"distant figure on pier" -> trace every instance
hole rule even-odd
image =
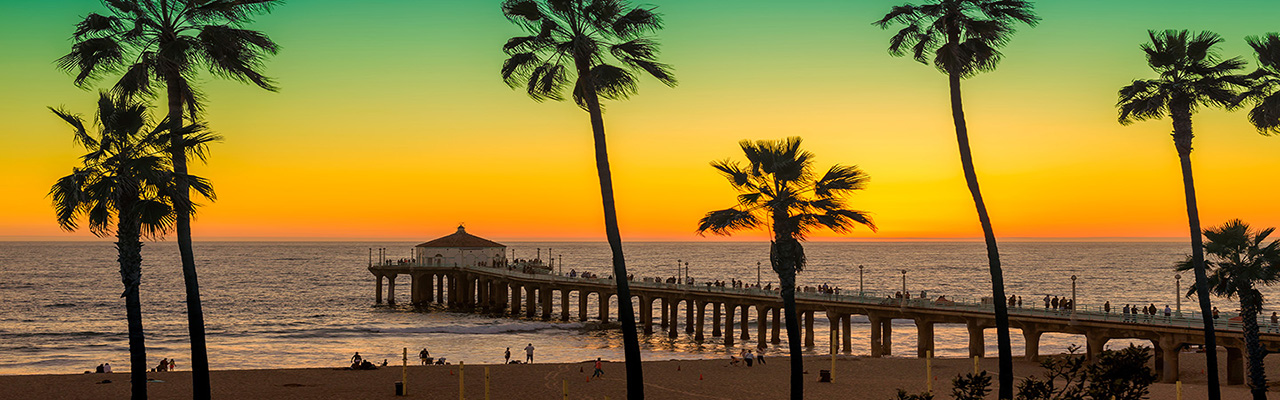
[[[1044,308],[1047,309],[1050,307],[1050,297],[1049,295],[1045,295],[1044,299]]]
[[[535,347],[531,344],[533,343],[529,343],[526,348],[523,349],[526,351],[526,363],[532,364],[531,363],[533,362],[534,354]]]
[[[1111,306],[1109,301],[1106,301],[1104,304],[1104,312],[1109,314],[1111,311]]]
[[[1213,307],[1212,310],[1212,318],[1214,319],[1218,319],[1219,317],[1219,311],[1217,307]]]
[[[1051,308],[1055,310],[1059,308],[1059,300],[1057,296],[1054,296],[1050,302]]]
[[[1020,308],[1023,307],[1023,300],[1022,296],[1018,296],[1017,298],[1017,302],[1016,306]]]
[[[1172,310],[1167,303],[1164,309],[1164,315],[1167,319],[1168,318],[1172,316]]]
[[[1274,311],[1270,319],[1271,322],[1270,331],[1275,332],[1280,330],[1280,315],[1276,314],[1278,313]],[[108,373],[109,371],[109,363],[108,365]]]
[[[511,347],[507,347],[504,354],[504,364],[510,364],[511,355],[510,348]]]

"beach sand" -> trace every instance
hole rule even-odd
[[[371,371],[320,369],[228,370],[211,372],[215,399],[394,399],[394,382],[401,379],[401,367],[395,365]],[[765,365],[729,367],[727,360],[647,361],[644,365],[647,399],[783,399],[789,392],[788,359],[771,355]],[[567,384],[570,399],[625,399],[625,369],[621,362],[604,363],[605,378],[587,381],[593,371],[591,362],[567,364],[500,365],[466,365],[463,369],[466,399],[484,399],[486,366],[490,376],[490,399],[561,399],[562,385]],[[831,367],[829,357],[810,357],[805,360],[805,398],[891,400],[899,387],[915,393],[925,390],[925,359],[891,358],[837,357],[833,383],[818,383],[819,370]],[[108,374],[38,375],[0,375],[0,399],[127,399],[129,392],[128,373]],[[409,366],[408,399],[459,399],[459,364],[444,366]],[[148,384],[150,399],[190,399],[190,372],[150,373],[151,378],[164,381]],[[1202,354],[1184,353],[1181,359],[1185,399],[1206,399]],[[973,369],[971,359],[934,359],[933,368],[935,378],[934,391],[938,399],[950,399],[950,378]],[[1171,384],[1154,384],[1151,399],[1173,399],[1175,387]],[[1223,399],[1249,399],[1245,386],[1224,387]],[[1042,372],[1036,364],[1016,360],[1015,369],[1019,377]],[[996,359],[981,359],[981,369],[996,370]],[[1268,375],[1276,378],[1280,366],[1269,368]],[[111,383],[97,383],[108,378]]]

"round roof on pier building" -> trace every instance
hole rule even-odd
[[[505,248],[505,245],[467,233],[463,226],[459,226],[455,233],[420,244],[414,247],[443,248]]]

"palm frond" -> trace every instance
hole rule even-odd
[[[750,211],[733,208],[728,209],[720,210],[709,212],[699,221],[698,234],[702,235],[706,232],[710,232],[717,235],[728,235],[734,231],[751,229],[756,228],[761,221]]]
[[[254,30],[232,28],[224,25],[204,25],[198,34],[200,53],[207,62],[210,72],[218,76],[254,84],[261,88],[271,91],[279,91],[272,79],[265,76],[261,71],[264,67],[265,56],[278,54],[279,46],[266,35]]]
[[[56,61],[56,65],[62,70],[77,73],[74,82],[77,86],[82,86],[89,80],[107,73],[113,72],[119,69],[121,63],[124,59],[124,50],[115,39],[108,37],[93,37],[74,43],[71,52]]]

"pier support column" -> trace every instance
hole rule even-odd
[[[984,328],[978,321],[971,320],[966,322],[969,338],[969,356],[983,358],[985,355]]]
[[[1110,338],[1099,332],[1093,331],[1088,331],[1086,334],[1086,349],[1088,360],[1091,362],[1097,361],[1098,357],[1104,348],[1106,343]]]
[[[882,347],[882,332],[883,318],[873,315],[868,315],[870,326],[870,347],[871,357],[878,358],[883,356]]]
[[[1245,380],[1244,371],[1244,362],[1243,349],[1238,347],[1226,347],[1227,353],[1226,363],[1227,375],[1227,385],[1239,385],[1244,384]]]
[[[757,313],[757,347],[762,348],[766,348],[768,339],[768,309],[761,305],[756,305]]]
[[[695,301],[695,310],[696,314],[694,332],[694,340],[699,343],[704,341],[704,332],[705,310],[706,303],[702,301]]]
[[[433,279],[435,279],[437,283],[436,288],[436,303],[441,304],[446,304],[446,300],[444,296],[445,286],[446,281],[444,275],[440,274],[436,274]]]
[[[805,347],[811,348],[815,346],[814,321],[813,311],[804,311],[805,334]]]
[[[662,304],[659,309],[660,319],[660,327],[665,329],[668,325],[669,300],[666,298],[660,298]]]
[[[678,325],[679,319],[678,317],[680,300],[676,300],[669,302],[669,307],[667,307],[670,319],[670,324],[668,332],[668,336],[673,339],[678,337]]]
[[[642,333],[645,335],[652,335],[653,331],[653,315],[652,317],[653,300],[645,296],[639,296],[640,303],[639,312],[641,321]]]
[[[685,330],[686,334],[690,334],[694,332],[694,318],[695,314],[694,311],[695,301],[691,299],[686,299],[685,302],[686,309],[685,311],[686,317]]]
[[[609,309],[610,305],[609,301],[610,293],[601,292],[598,297],[599,303],[599,316],[601,323],[607,323],[609,320]],[[628,298],[627,301],[631,301]]]
[[[570,313],[570,300],[569,291],[566,289],[561,289],[561,321],[568,321]]]
[[[511,298],[510,300],[511,306],[510,315],[518,317],[521,313],[522,309],[522,292],[523,286],[518,284],[510,284],[511,290],[510,294]]]
[[[725,325],[724,329],[725,333],[724,338],[724,342],[726,346],[733,346],[735,338],[734,333],[734,321],[736,305],[725,303]]]
[[[510,303],[509,300],[509,281],[503,280],[496,283],[496,301],[497,299],[496,313],[502,314],[506,314]]]
[[[395,282],[396,274],[389,274],[388,277],[388,290],[387,301],[388,305],[396,305],[395,296]]]
[[[881,325],[881,347],[882,355],[887,356],[892,354],[892,318],[884,318]]]
[[[579,297],[578,298],[579,302],[578,307],[579,316],[579,320],[584,322],[588,320],[588,313],[587,311],[589,306],[588,303],[590,293],[584,290],[578,290]]]
[[[781,305],[775,305],[771,310],[772,331],[771,340],[770,340],[772,344],[780,344],[780,332],[782,329],[781,324],[782,320],[780,316]]]
[[[933,322],[925,319],[917,318],[915,322],[918,331],[917,338],[917,358],[925,358],[929,352],[933,352],[935,347],[934,338],[934,326]]]
[[[420,296],[421,298],[420,282],[421,280],[419,274],[411,274],[411,280],[410,284],[411,290],[411,296],[410,305],[417,305],[421,304]]]
[[[1166,383],[1173,383],[1179,380],[1179,358],[1182,345],[1171,339],[1161,338],[1159,345],[1159,351],[1162,356],[1162,365],[1160,377],[1160,381]]]
[[[712,302],[713,314],[712,324],[713,326],[712,337],[721,337],[721,311],[722,303],[718,302]]]
[[[750,345],[746,342],[750,339],[749,329],[748,322],[749,324],[750,305],[745,304],[741,306],[740,339],[744,341],[743,345]]]
[[[526,311],[525,309],[526,318],[534,318],[537,314],[537,302],[536,289],[535,287],[526,285],[524,286],[525,292],[525,303]]]
[[[553,294],[550,287],[543,286],[539,288],[539,295],[542,307],[541,314],[541,320],[546,321],[551,320],[552,308]]]
[[[851,314],[843,314],[840,318],[842,329],[842,352],[846,354],[851,354]]]
[[[375,300],[375,304],[383,304],[383,299],[382,287],[383,275],[375,275],[377,283],[376,285]]]
[[[1025,346],[1025,360],[1030,361],[1037,361],[1039,356],[1039,344],[1042,333],[1038,328],[1030,326],[1023,326],[1022,331],[1024,336]]]

